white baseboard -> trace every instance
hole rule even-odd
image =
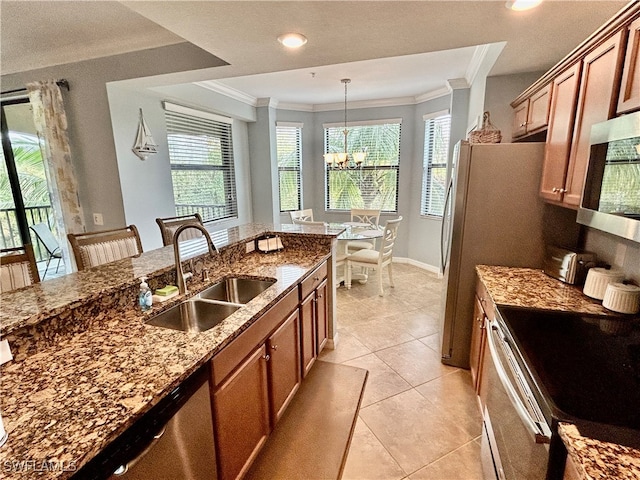
[[[439,278],[442,277],[439,267],[428,264],[406,257],[393,257],[393,262],[401,264],[408,264],[436,274]]]

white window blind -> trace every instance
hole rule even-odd
[[[231,119],[170,104],[165,102],[165,115],[167,126],[167,135],[173,185],[174,200],[177,215],[200,213],[204,221],[217,220],[237,216],[237,209]]]
[[[423,165],[422,198],[421,215],[443,217],[443,212],[447,185],[446,181],[450,133],[451,117],[448,113],[425,119],[425,135]]]
[[[366,150],[367,154],[365,161],[360,168],[337,170],[329,168],[325,165],[326,174],[325,193],[325,205],[327,210],[348,211],[353,208],[362,208],[379,209],[386,212],[397,212],[401,126],[400,119],[371,121],[348,125],[347,149],[349,153]],[[344,125],[325,125],[325,153],[344,152]]]
[[[302,124],[298,124],[278,122],[276,128],[277,159],[278,163],[279,185],[280,211],[283,212],[302,209],[302,144],[301,140],[302,132]]]

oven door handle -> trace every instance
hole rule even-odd
[[[550,443],[550,436],[545,433],[538,424],[531,416],[511,382],[498,355],[497,346],[494,339],[495,334],[502,334],[499,327],[494,320],[490,322],[491,328],[487,336],[491,357],[498,376],[508,396],[516,411],[526,427],[534,436],[536,443]]]

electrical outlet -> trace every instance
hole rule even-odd
[[[253,242],[247,242],[246,245],[246,253],[249,253],[255,250],[255,243]]]
[[[94,225],[104,225],[103,216],[101,213],[93,213],[93,217]]]

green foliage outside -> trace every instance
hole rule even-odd
[[[392,212],[397,211],[397,190],[399,169],[400,139],[400,124],[382,124],[350,127],[347,140],[347,148],[349,152],[366,150],[367,156],[361,169],[327,170],[327,202],[329,210],[349,210],[353,208],[369,208]],[[327,151],[331,153],[344,151],[344,128],[333,127],[326,130]]]

